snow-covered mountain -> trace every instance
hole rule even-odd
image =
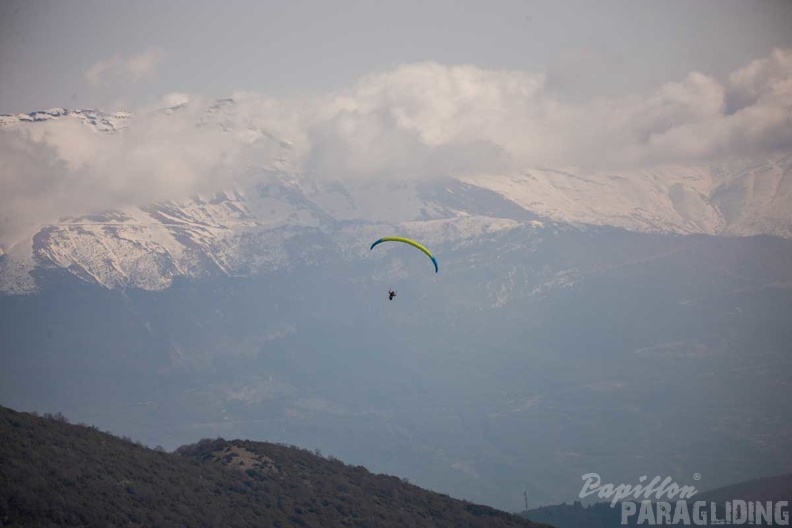
[[[79,120],[85,124],[101,131],[114,132],[125,128],[127,120],[133,115],[129,112],[123,111],[111,113],[87,109],[83,110],[72,110],[61,108],[51,108],[51,109],[29,113],[11,114],[0,115],[0,127],[7,127],[16,126],[21,124],[43,122],[66,117]]]
[[[792,237],[792,153],[769,159],[722,163],[718,165],[684,166],[663,166],[634,171],[584,172],[569,170],[533,169],[517,175],[485,176],[465,179],[470,183],[496,191],[529,210],[546,217],[566,222],[622,227],[631,231],[744,236],[765,234],[787,238]]]
[[[310,232],[327,235],[324,250],[338,253],[346,260],[366,257],[369,242],[379,236],[395,232],[415,236],[433,244],[468,244],[489,233],[527,226],[539,229],[545,224],[609,225],[635,231],[689,234],[742,235],[764,234],[792,238],[792,153],[760,161],[731,162],[716,166],[665,166],[637,171],[606,172],[536,168],[513,174],[465,176],[423,181],[332,181],[304,177],[283,156],[239,168],[240,181],[218,192],[69,218],[36,228],[35,236],[0,248],[0,293],[24,293],[37,289],[32,271],[39,268],[60,268],[109,288],[134,287],[152,290],[167,288],[176,276],[197,277],[215,275],[244,276],[321,258],[321,251],[289,244],[293,237]],[[0,116],[0,127],[11,130],[63,119],[77,120],[99,134],[123,133],[135,116],[125,112],[113,113],[58,108],[34,113]],[[243,136],[265,136],[287,150],[289,142],[244,120],[228,118],[233,99],[214,103],[196,126],[217,126]],[[177,111],[179,107],[165,110],[164,115]]]

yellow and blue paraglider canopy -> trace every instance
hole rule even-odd
[[[376,241],[372,244],[370,249],[374,249],[380,243],[389,241],[402,242],[413,246],[417,248],[426,254],[432,261],[434,265],[436,273],[439,271],[438,264],[435,258],[431,252],[425,247],[419,243],[413,240],[407,238],[401,237],[383,237]]]

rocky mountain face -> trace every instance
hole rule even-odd
[[[20,264],[10,251],[2,273],[6,292],[23,290],[27,280],[24,275],[36,267],[66,269],[84,279],[111,288],[135,287],[156,291],[168,287],[175,276],[193,278],[213,275],[248,276],[274,270],[292,268],[297,264],[322,258],[322,251],[339,254],[348,261],[366,258],[370,243],[382,234],[396,232],[421,238],[428,243],[471,243],[478,237],[531,224],[532,215],[493,193],[453,180],[427,185],[403,184],[351,192],[342,187],[314,186],[306,191],[295,183],[274,177],[252,189],[223,192],[208,196],[74,218],[42,229],[33,237],[31,267]],[[475,201],[478,194],[506,205],[506,215],[488,216],[469,206],[468,211],[454,210],[437,199]],[[328,247],[307,253],[301,248],[290,248],[290,239],[309,232],[326,236]],[[370,209],[373,220],[363,220],[361,210]],[[388,216],[407,220],[385,224]]]

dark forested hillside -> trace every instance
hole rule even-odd
[[[489,507],[472,504],[418,488],[398,478],[373,474],[362,467],[355,467],[294,447],[247,441],[204,440],[168,453],[109,435],[93,427],[70,425],[62,416],[41,417],[0,407],[0,526],[306,526],[319,527],[346,526],[371,527],[400,526],[463,527],[534,526],[538,525]]]

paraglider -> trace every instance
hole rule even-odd
[[[438,264],[435,258],[431,252],[425,247],[419,243],[413,240],[407,238],[401,237],[383,237],[376,241],[372,244],[370,249],[372,250],[378,245],[383,242],[392,241],[405,243],[417,248],[426,254],[431,260],[434,265],[436,273],[439,271]]]
[[[416,241],[402,237],[383,237],[373,243],[370,248],[371,251],[378,245],[384,242],[392,241],[406,243],[420,250],[428,256],[432,260],[436,274],[439,270],[437,261],[431,252],[425,247]],[[397,294],[396,290],[388,289],[388,298],[391,302]]]

